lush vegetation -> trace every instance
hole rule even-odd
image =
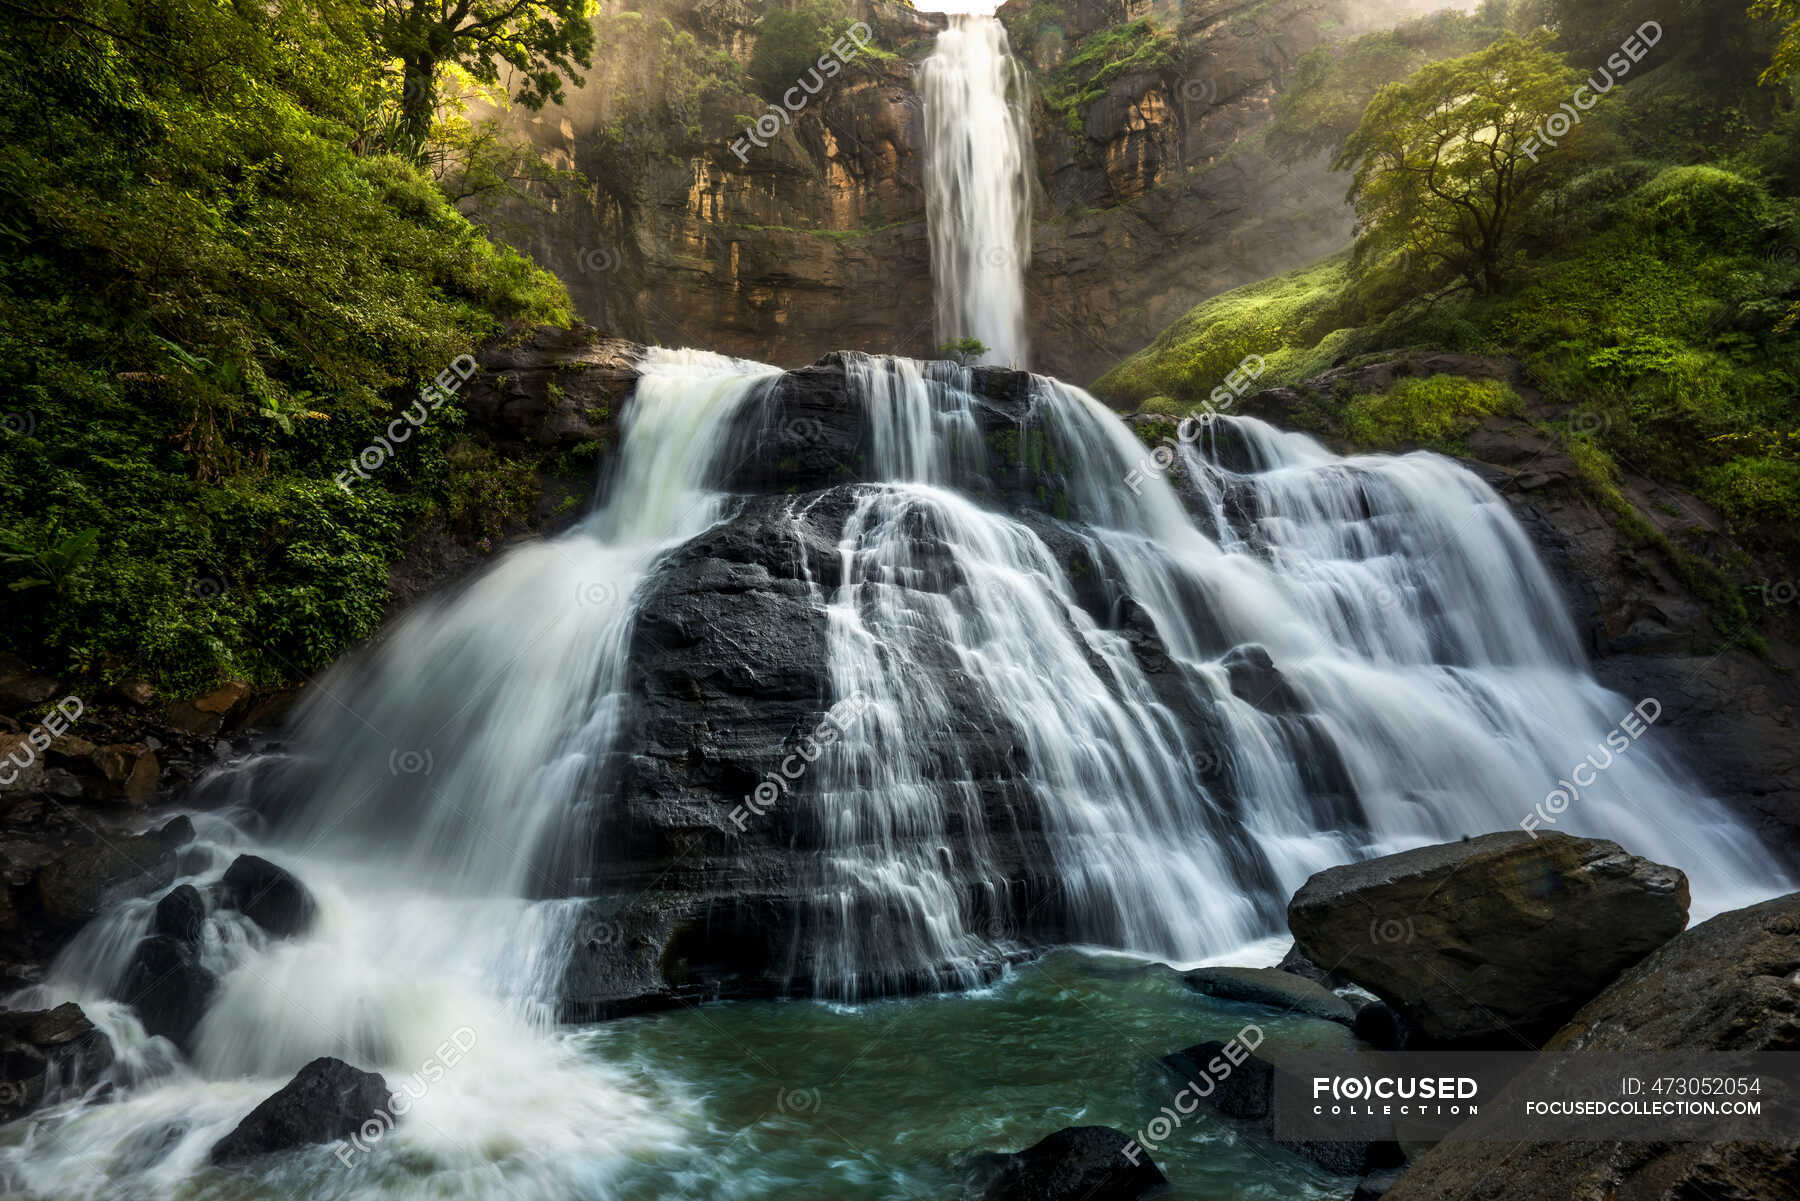
[[[410,156],[386,153],[372,133],[396,125],[395,65],[354,10],[311,0],[90,0],[78,6],[31,0],[11,5],[0,38],[0,353],[7,364],[0,472],[0,566],[10,590],[3,645],[29,662],[106,679],[140,675],[175,693],[204,687],[226,674],[272,684],[313,671],[379,622],[389,565],[417,523],[457,504],[451,481],[507,475],[456,439],[456,402],[445,405],[377,471],[345,488],[335,481],[431,378],[513,321],[568,321],[561,285],[466,222]]]
[[[1191,410],[1248,353],[1266,357],[1265,383],[1296,383],[1331,368],[1430,350],[1517,358],[1543,403],[1526,415],[1560,439],[1602,503],[1647,538],[1616,486],[1623,470],[1687,490],[1717,509],[1747,553],[1789,563],[1800,548],[1800,300],[1800,127],[1791,90],[1757,85],[1776,33],[1738,14],[1717,19],[1725,36],[1646,63],[1586,116],[1587,137],[1539,154],[1546,168],[1533,187],[1510,198],[1511,228],[1498,253],[1472,254],[1508,158],[1496,152],[1465,164],[1465,186],[1415,188],[1420,176],[1383,182],[1368,164],[1441,164],[1459,148],[1494,139],[1516,108],[1544,112],[1568,96],[1559,48],[1630,30],[1651,15],[1629,5],[1582,0],[1484,17],[1495,31],[1484,47],[1415,68],[1408,77],[1368,94],[1366,73],[1315,62],[1311,111],[1363,101],[1340,161],[1363,168],[1348,181],[1363,222],[1357,248],[1305,269],[1225,293],[1198,306],[1098,382],[1103,394],[1174,415]],[[1517,411],[1518,399],[1477,381],[1410,378],[1377,397],[1339,389],[1309,390],[1287,415],[1347,443],[1371,448],[1430,445],[1452,450],[1472,421],[1487,412]],[[1498,109],[1470,118],[1448,157],[1431,140],[1468,107],[1503,99]],[[1497,26],[1548,15],[1552,31],[1522,38]],[[1729,67],[1739,73],[1730,91],[1716,86]],[[1532,98],[1516,92],[1534,79]]]
[[[1164,69],[1173,65],[1179,45],[1175,33],[1158,25],[1153,18],[1144,17],[1105,29],[1087,37],[1076,52],[1053,73],[1044,90],[1044,102],[1063,122],[1071,134],[1081,135],[1083,116],[1090,105],[1102,97],[1114,81],[1129,72]]]

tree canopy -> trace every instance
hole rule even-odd
[[[500,82],[502,67],[514,73],[512,100],[532,109],[562,98],[565,77],[579,86],[583,81],[577,69],[589,67],[594,43],[594,0],[377,0],[371,20],[372,32],[381,50],[401,65],[398,146],[416,158],[424,151],[443,70],[450,64],[463,69],[477,82],[490,85]]]
[[[1550,48],[1551,33],[1541,30],[1524,40],[1509,33],[1476,53],[1425,66],[1403,81],[1386,85],[1377,92],[1334,165],[1354,172],[1350,192],[1362,235],[1357,254],[1364,261],[1402,256],[1415,274],[1457,277],[1478,291],[1492,291],[1500,282],[1530,204],[1550,181],[1557,156],[1571,154],[1571,148],[1541,134],[1542,126],[1572,98],[1584,78]]]

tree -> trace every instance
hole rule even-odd
[[[965,336],[947,342],[938,348],[938,354],[965,367],[975,364],[991,349],[977,338]]]
[[[1751,17],[1785,22],[1780,34],[1780,40],[1769,65],[1761,75],[1761,83],[1768,84],[1779,83],[1800,67],[1800,0],[1756,0],[1748,12]]]
[[[531,109],[562,99],[564,78],[580,86],[584,81],[576,69],[589,67],[595,39],[592,24],[593,0],[377,0],[373,20],[375,40],[382,51],[401,65],[400,117],[397,149],[416,158],[423,154],[437,100],[437,82],[442,69],[454,63],[480,84],[497,84],[503,65],[518,74],[513,100]]]
[[[1571,156],[1568,141],[1585,127],[1579,122],[1595,101],[1582,76],[1549,48],[1551,33],[1541,29],[1525,40],[1508,34],[1481,51],[1423,67],[1406,80],[1386,85],[1375,95],[1334,166],[1354,173],[1349,195],[1357,213],[1361,235],[1356,253],[1360,264],[1403,255],[1416,273],[1459,278],[1477,291],[1492,291],[1502,283],[1503,265],[1516,246],[1526,212],[1552,179],[1558,158]]]

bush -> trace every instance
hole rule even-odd
[[[1769,198],[1759,185],[1732,172],[1709,166],[1686,166],[1666,168],[1637,194],[1636,213],[1656,231],[1677,232],[1714,241],[1720,249],[1750,247],[1768,218]]]

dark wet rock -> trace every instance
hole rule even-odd
[[[150,934],[170,938],[182,943],[193,945],[199,941],[206,914],[204,899],[192,884],[179,884],[158,902],[152,918]]]
[[[1259,645],[1252,644],[1234,648],[1223,660],[1234,696],[1267,713],[1287,715],[1301,712],[1304,707],[1299,697],[1274,664],[1267,649]]]
[[[1275,1069],[1269,1062],[1244,1049],[1236,1043],[1211,1040],[1188,1047],[1164,1057],[1162,1063],[1177,1077],[1196,1086],[1193,1091],[1214,1108],[1229,1117],[1259,1121],[1270,1116]]]
[[[243,855],[233,862],[221,879],[219,892],[222,903],[245,914],[267,932],[278,937],[286,937],[302,933],[310,926],[316,914],[316,904],[304,885],[289,872],[255,855]]]
[[[1285,1013],[1293,1013],[1346,1023],[1352,1022],[1354,1011],[1350,1004],[1319,984],[1277,968],[1210,967],[1188,971],[1183,978],[1188,987],[1198,992],[1221,999],[1263,1006]]]
[[[110,900],[151,892],[169,885],[174,879],[177,849],[193,839],[193,827],[186,817],[176,818],[157,831],[136,836],[117,836],[68,848],[38,871],[35,882],[36,899],[45,922],[55,930],[72,931],[96,915]]]
[[[1189,1047],[1164,1057],[1162,1063],[1184,1090],[1223,1115],[1245,1124],[1256,1136],[1335,1175],[1357,1175],[1401,1162],[1399,1147],[1391,1142],[1276,1140],[1274,1136],[1274,1094],[1281,1067],[1239,1043],[1213,1040]]]
[[[114,1059],[112,1044],[72,1001],[48,1010],[0,1013],[0,1122],[9,1122],[46,1103],[81,1095],[99,1081]]]
[[[1356,1038],[1380,1050],[1400,1050],[1405,1048],[1410,1036],[1406,1024],[1397,1011],[1385,1002],[1377,1000],[1366,1004],[1357,1009],[1352,1026]]]
[[[165,1037],[185,1051],[191,1049],[192,1035],[216,989],[216,980],[198,961],[197,951],[191,943],[163,935],[151,935],[138,943],[125,976],[122,999],[133,1006],[148,1033]]]
[[[1388,1001],[1421,1038],[1437,1044],[1486,1042],[1514,1046],[1546,1036],[1628,967],[1681,931],[1686,922],[1689,888],[1682,872],[1629,854],[1610,841],[1521,832],[1493,834],[1328,869],[1311,877],[1289,904],[1288,922],[1299,946],[1314,960],[1335,964],[1337,973]]]
[[[1792,894],[1710,919],[1673,938],[1632,967],[1584,1007],[1544,1046],[1547,1051],[1652,1052],[1664,1051],[1800,1052],[1800,894]],[[1695,1198],[1748,1201],[1793,1197],[1800,1177],[1800,1140],[1790,1137],[1761,1142],[1603,1142],[1509,1143],[1463,1140],[1444,1142],[1419,1159],[1388,1194],[1385,1201],[1434,1201],[1451,1196],[1473,1201],[1506,1201],[1526,1197],[1574,1201],[1691,1201]],[[1501,1095],[1533,1096],[1537,1069],[1531,1069]]]
[[[1398,1182],[1402,1174],[1402,1168],[1390,1168],[1370,1173],[1360,1179],[1350,1201],[1382,1201]]]
[[[308,1145],[332,1142],[352,1136],[366,1121],[379,1120],[376,1115],[390,1113],[390,1092],[381,1074],[362,1071],[335,1058],[321,1057],[305,1065],[287,1085],[260,1103],[226,1136],[212,1147],[211,1160],[223,1164]]]
[[[1329,989],[1339,987],[1340,979],[1324,969],[1307,957],[1296,944],[1290,944],[1289,948],[1277,965],[1277,969],[1297,975]]]
[[[1108,1127],[1089,1126],[1060,1129],[1020,1152],[987,1158],[986,1168],[995,1172],[981,1195],[985,1201],[1132,1201],[1166,1191],[1168,1180],[1130,1136]]]

